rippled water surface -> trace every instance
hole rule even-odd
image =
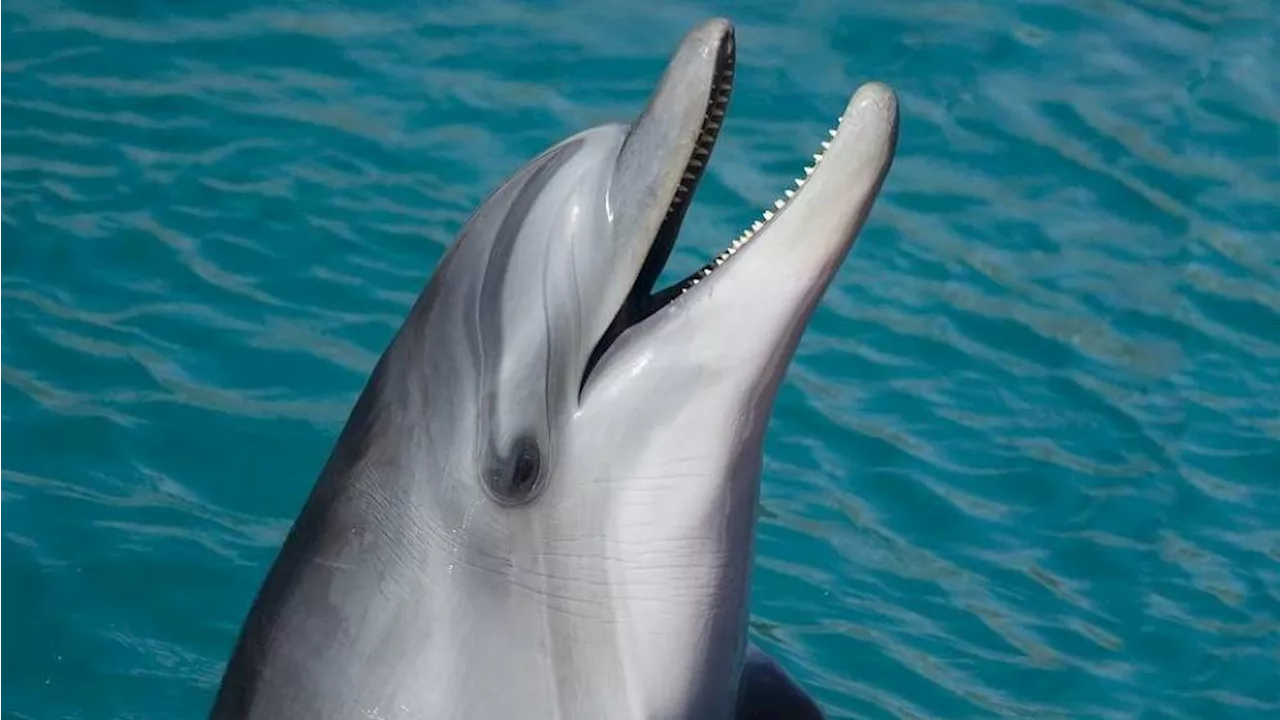
[[[838,717],[1280,717],[1280,177],[1277,18],[1273,2],[1186,0],[1059,2],[569,2],[114,2],[11,0],[3,5],[3,422],[4,716],[18,718],[195,718],[205,713],[245,611],[375,360],[469,211],[518,164],[581,127],[636,114],[683,31],[716,11],[738,22],[738,80],[729,120],[668,274],[688,273],[733,237],[796,175],[859,82],[880,78],[899,91],[903,120],[898,160],[859,244],[818,311],[783,387],[768,434],[753,632]]]

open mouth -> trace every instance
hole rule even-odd
[[[787,205],[821,161],[822,153],[813,155],[813,163],[805,168],[804,175],[794,180],[795,189],[788,188],[768,209],[710,262],[681,280],[663,289],[654,291],[654,287],[670,255],[697,187],[704,173],[723,123],[733,86],[736,55],[734,38],[731,31],[719,46],[714,74],[699,134],[678,186],[671,199],[666,214],[631,290],[608,328],[596,345],[587,363],[582,381],[584,387],[594,367],[621,334],[644,321],[711,275],[745,245]],[[830,145],[830,139],[821,142],[824,153]],[[827,131],[832,138],[836,137],[836,129]]]

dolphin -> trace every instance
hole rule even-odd
[[[735,40],[730,21],[716,17],[691,29],[675,52],[647,106],[634,122],[590,128],[553,146],[515,172],[470,216],[378,362],[245,619],[212,709],[212,718],[720,719],[821,717],[818,705],[770,656],[748,642],[749,602],[765,430],[775,396],[807,321],[857,236],[892,163],[897,137],[897,100],[891,89],[873,81],[856,90],[816,161],[773,208],[706,266],[667,289],[654,289],[724,120],[734,74]]]

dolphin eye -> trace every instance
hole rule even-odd
[[[539,483],[541,466],[541,455],[536,440],[526,436],[518,439],[507,457],[499,460],[496,467],[486,474],[486,483],[491,494],[500,503],[506,505],[522,504],[531,501],[541,489],[542,483]]]
[[[512,472],[512,490],[518,492],[531,489],[538,477],[540,466],[540,455],[536,444],[531,440],[520,444]]]

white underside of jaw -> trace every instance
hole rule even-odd
[[[788,188],[784,190],[783,196],[774,200],[771,208],[763,211],[761,220],[756,220],[747,228],[730,245],[699,271],[695,275],[681,291],[682,295],[708,276],[744,246],[771,221],[776,214],[782,211],[804,186],[823,160],[826,152],[838,134],[838,128],[844,116],[840,116],[837,120],[837,127],[828,130],[829,139],[821,142],[821,152],[812,156],[813,164],[805,167],[803,176],[794,179],[795,189]]]

